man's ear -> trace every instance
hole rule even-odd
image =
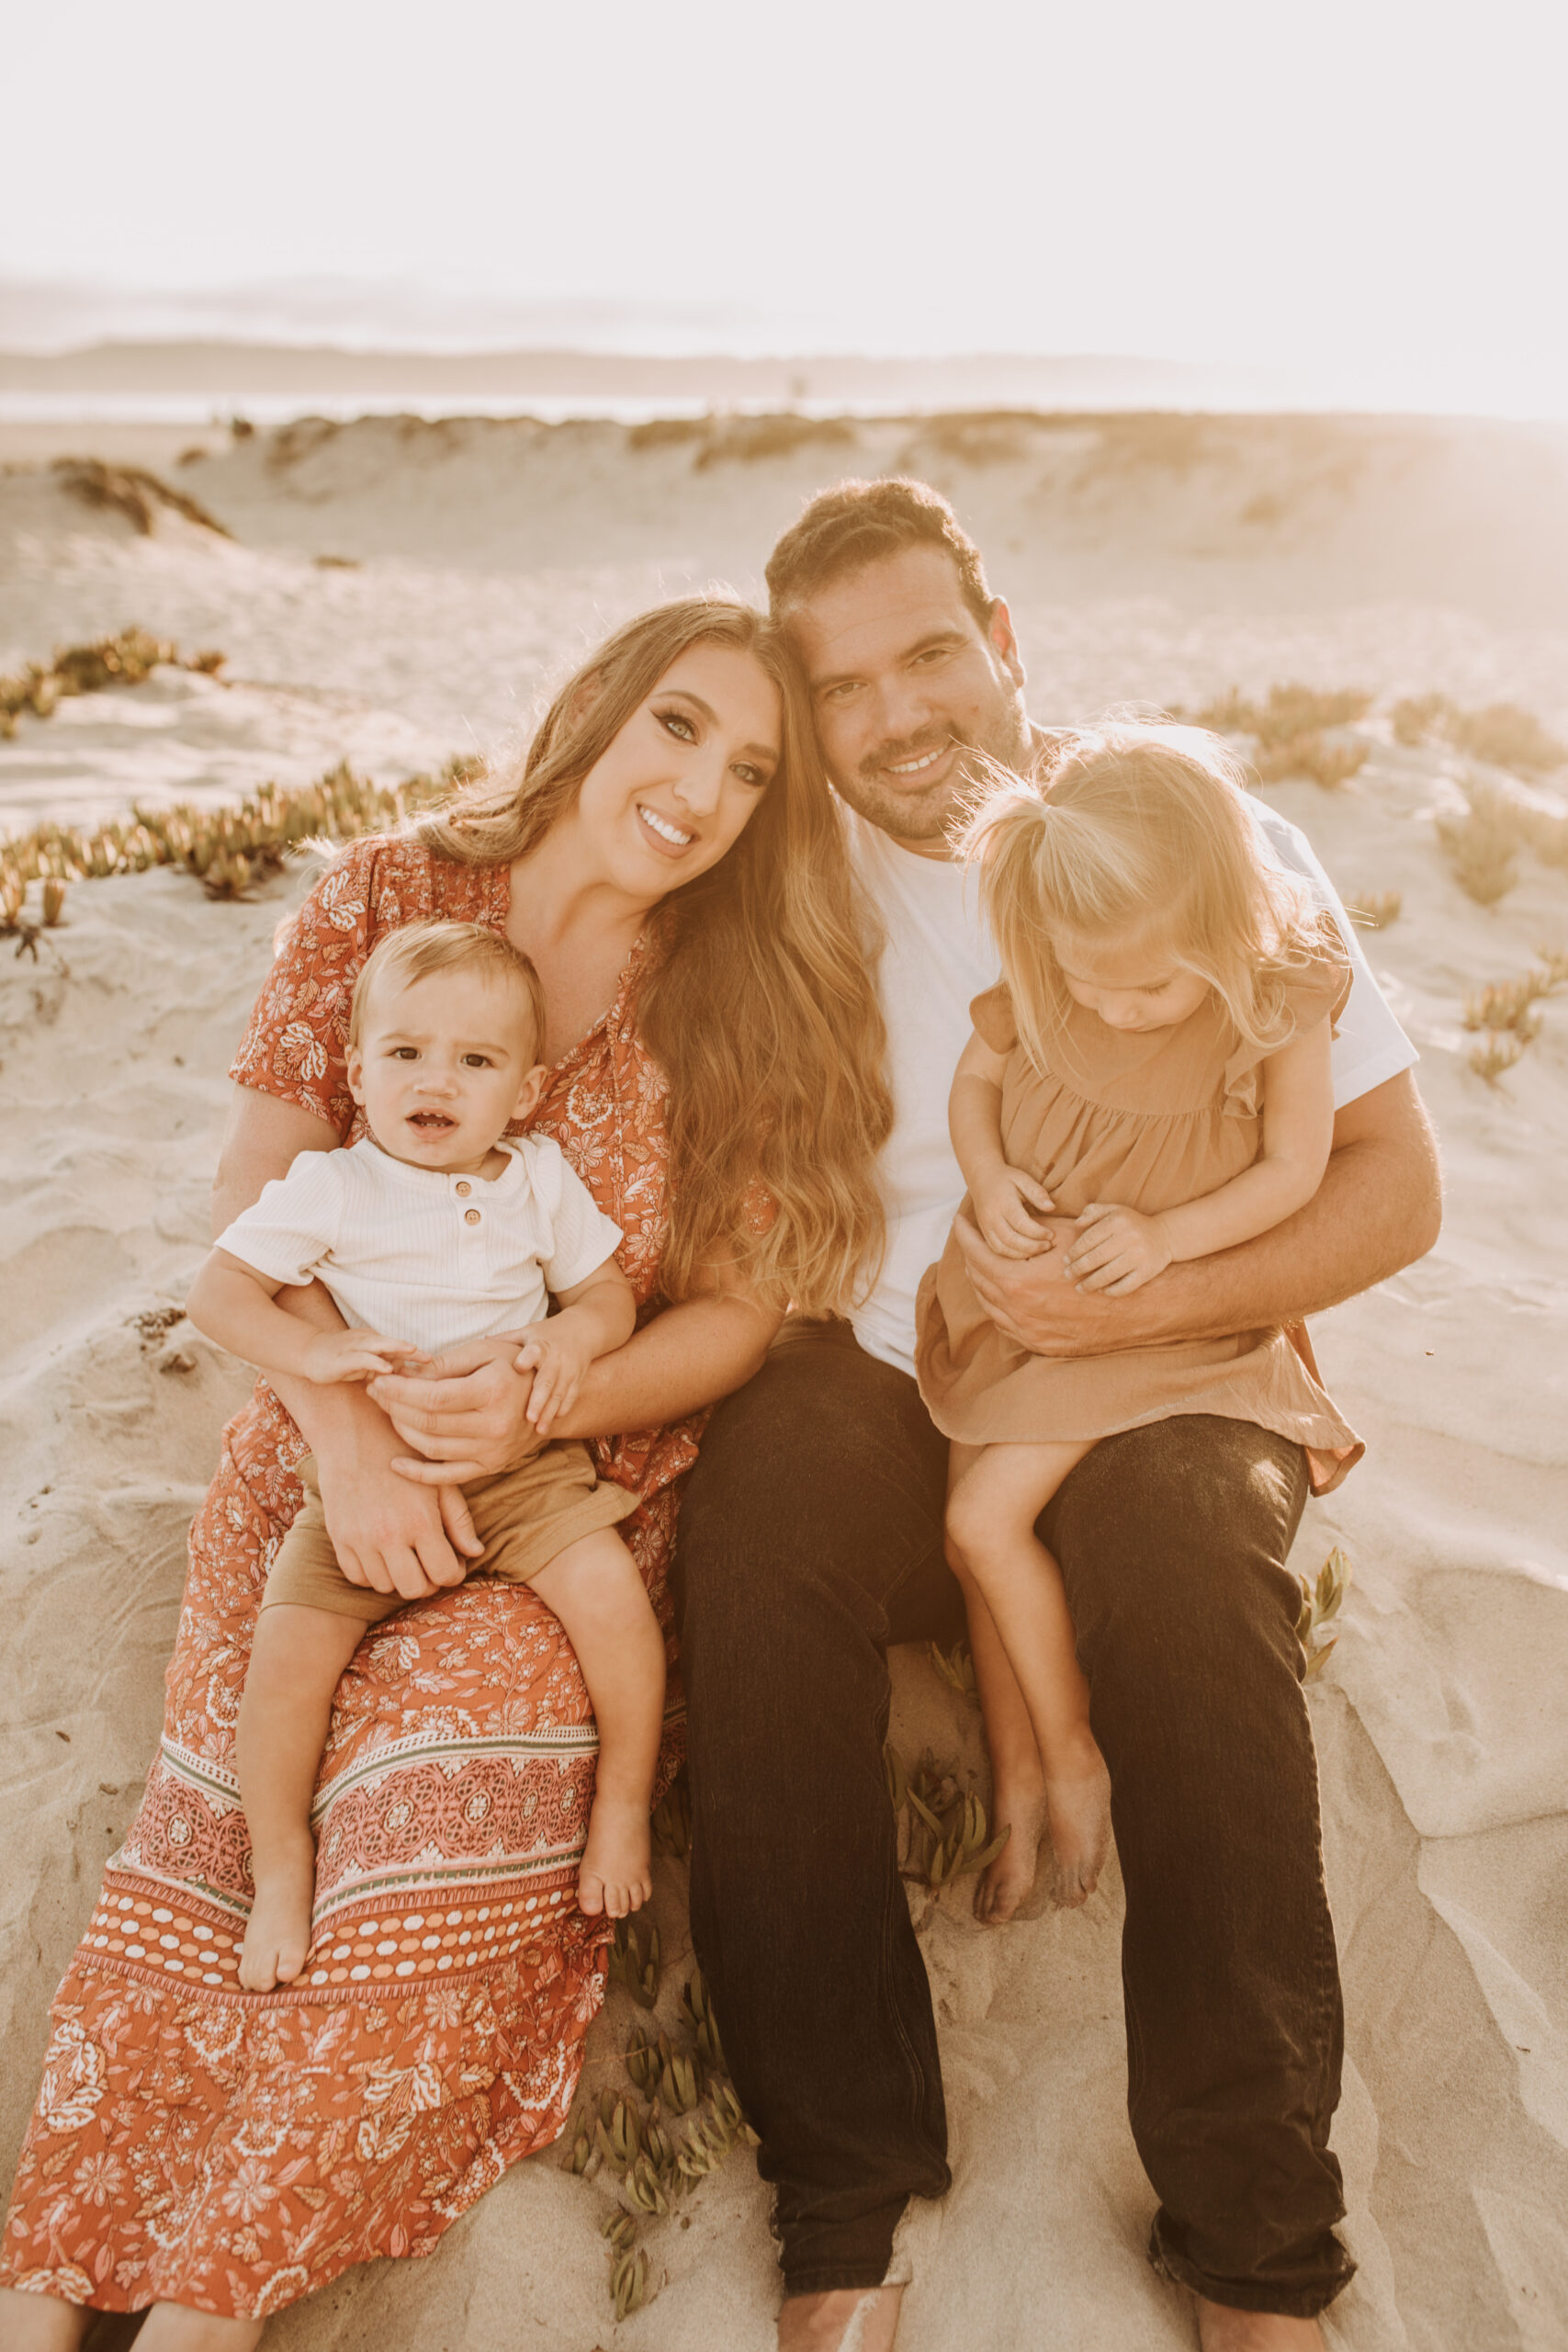
[[[1008,606],[1004,599],[998,597],[993,603],[987,633],[994,650],[1015,685],[1021,690],[1026,683],[1026,673]]]

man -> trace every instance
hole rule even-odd
[[[964,1193],[945,1127],[948,1090],[977,995],[998,968],[944,836],[973,752],[1027,768],[1045,749],[1023,710],[1024,673],[1009,616],[950,508],[919,483],[847,483],[814,501],[769,560],[771,601],[804,658],[829,773],[848,807],[858,866],[887,931],[882,967],[897,1121],[883,1163],[889,1245],[876,1288],[846,1325],[787,1329],[761,1373],[715,1413],[682,1507],[678,1572],[694,1794],[693,1934],[775,2200],[784,2292],[782,2348],[891,2346],[902,2289],[893,2233],[908,2200],[947,2187],[945,2120],[930,1995],[901,1888],[882,1775],[889,1643],[954,1634],[962,1606],[942,1550],[945,1454],[912,1379],[915,1294]],[[1280,2352],[1323,2343],[1315,2319],[1353,2267],[1333,2232],[1344,2208],[1328,2132],[1338,2095],[1342,2029],[1337,1963],[1323,1882],[1315,1768],[1294,1627],[1300,1595],[1283,1565],[1307,1489],[1301,1450],[1250,1423],[1181,1418],[1102,1442],[1071,1476],[1040,1524],[1065,1576],[1105,1758],[1127,1902],[1123,1951],[1133,2132],[1160,2200],[1150,2253],[1164,2274],[1194,2290],[1205,2352]],[[1079,1294],[1041,1265],[995,1258],[971,1227],[959,1229],[978,1294],[1002,1328],[1036,1352],[1069,1356],[1287,1322],[1366,1289],[1430,1248],[1440,1213],[1435,1148],[1408,1071],[1415,1057],[1360,957],[1336,1047],[1336,1146],[1317,1199],[1280,1228],[1215,1258],[1173,1267],[1130,1298]],[[1302,836],[1260,808],[1276,853],[1336,903]]]

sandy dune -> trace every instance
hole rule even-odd
[[[1343,1638],[1312,1701],[1322,1759],[1329,1880],[1344,1958],[1350,2059],[1338,2132],[1360,2276],[1333,2313],[1332,2341],[1362,2352],[1544,2352],[1568,2336],[1567,1566],[1562,1467],[1568,1329],[1562,1170],[1568,1146],[1568,1001],[1548,1003],[1541,1036],[1495,1088],[1468,1069],[1463,997],[1568,940],[1568,879],[1526,855],[1517,888],[1488,913],[1457,889],[1430,822],[1463,770],[1449,753],[1401,750],[1376,711],[1359,731],[1371,755],[1349,789],[1280,786],[1269,797],[1306,827],[1343,889],[1402,891],[1403,917],[1371,941],[1372,961],[1416,1042],[1449,1170],[1450,1221],[1430,1259],[1315,1328],[1327,1375],[1372,1453],[1341,1495],[1308,1512],[1295,1564],[1311,1572],[1338,1541],[1357,1569]],[[46,2006],[152,1753],[182,1577],[184,1528],[245,1374],[158,1311],[177,1306],[200,1251],[229,1056],[282,913],[309,880],[299,869],[231,907],[168,872],[75,887],[36,962],[0,950],[5,1322],[0,1373],[0,1502],[6,1619],[0,1983],[6,2033],[3,2166],[7,2173],[36,2077]],[[82,700],[0,746],[0,824],[41,812],[120,813],[136,798],[231,797],[264,773],[303,778],[344,752],[388,775],[501,735],[593,633],[648,599],[718,572],[750,586],[769,536],[817,481],[892,461],[895,426],[750,464],[682,441],[635,449],[618,427],[530,440],[526,428],[367,426],[238,446],[177,476],[237,537],[161,517],[151,537],[73,504],[36,470],[0,476],[0,663],[130,621],[230,651],[234,687],[164,671],[147,687]],[[1297,479],[1306,444],[1258,426],[1189,465],[1030,504],[1041,451],[940,467],[1017,599],[1043,717],[1285,678],[1521,699],[1561,728],[1568,718],[1568,597],[1551,581],[1555,452],[1537,446],[1540,531],[1445,574],[1433,540],[1397,539],[1399,514],[1503,464],[1493,443],[1430,432],[1413,492],[1380,460],[1345,487],[1303,488],[1298,524],[1220,520]],[[1191,2344],[1188,2310],[1141,2262],[1150,2201],[1126,2128],[1114,1884],[1087,1910],[982,1936],[959,1889],[917,1901],[943,2035],[957,2185],[916,2221],[908,2348],[1148,2352]],[[546,2156],[509,2175],[430,2261],[354,2275],[276,2325],[279,2352],[409,2345],[766,2352],[773,2290],[764,2194],[742,2157],[644,2237],[667,2284],[649,2312],[615,2330],[604,2293],[606,2177],[585,2188]],[[976,1719],[915,1652],[897,1657],[896,1740],[980,1762]],[[688,1972],[682,1866],[661,1864],[669,2008]],[[617,1993],[590,2043],[596,2080],[613,2078],[634,2012]],[[1535,601],[1503,593],[1510,552]]]

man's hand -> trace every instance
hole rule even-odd
[[[416,1344],[389,1340],[367,1330],[347,1329],[317,1332],[306,1342],[301,1374],[319,1386],[367,1379],[380,1374],[409,1368],[412,1362],[423,1360]]]
[[[576,1405],[588,1367],[594,1359],[593,1333],[579,1322],[569,1309],[525,1329],[525,1342],[513,1359],[514,1370],[532,1374],[532,1386],[526,1408],[527,1418],[541,1439],[547,1439],[557,1419]]]
[[[510,1470],[539,1449],[544,1441],[527,1416],[534,1374],[516,1371],[517,1334],[509,1339],[477,1341],[432,1360],[427,1378],[389,1374],[373,1379],[368,1392],[389,1417],[397,1434],[417,1455],[399,1455],[390,1464],[404,1481],[429,1487],[462,1482]]]
[[[1174,1255],[1164,1219],[1116,1204],[1090,1203],[1077,1220],[1082,1235],[1066,1253],[1066,1272],[1081,1290],[1120,1296],[1135,1292],[1170,1263]]]
[[[976,1213],[976,1223],[989,1250],[1001,1257],[1016,1260],[1034,1257],[1053,1247],[1050,1234],[1042,1227],[1041,1217],[1052,1213],[1055,1204],[1042,1184],[1023,1171],[998,1161],[971,1182],[971,1194]]]
[[[1064,1225],[1053,1250],[1027,1261],[1010,1260],[990,1250],[975,1225],[960,1215],[953,1228],[977,1298],[1003,1335],[1030,1352],[1057,1359],[1104,1353],[1145,1343],[1135,1321],[1142,1308],[1112,1303],[1105,1294],[1077,1288],[1066,1266],[1063,1234],[1077,1238],[1077,1225]]]

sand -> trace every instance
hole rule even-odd
[[[1463,997],[1568,940],[1568,877],[1525,856],[1518,887],[1491,913],[1463,898],[1436,845],[1432,810],[1456,799],[1460,761],[1393,742],[1385,698],[1438,685],[1470,702],[1506,694],[1568,723],[1568,613],[1522,505],[1511,554],[1540,596],[1515,603],[1495,546],[1422,594],[1417,525],[1372,567],[1366,549],[1398,524],[1398,495],[1376,469],[1264,550],[1203,503],[1294,493],[1305,446],[1248,427],[1191,466],[1057,493],[1048,532],[1019,485],[1040,455],[949,466],[946,477],[1016,598],[1041,717],[1292,677],[1370,686],[1385,699],[1357,732],[1371,756],[1348,789],[1275,788],[1346,892],[1402,891],[1402,917],[1369,941],[1372,962],[1416,1043],[1449,1173],[1449,1220],[1428,1260],[1314,1326],[1319,1357],[1371,1456],[1339,1496],[1308,1510],[1293,1564],[1310,1574],[1338,1542],[1356,1567],[1338,1650],[1311,1699],[1322,1764],[1327,1870],[1344,1964],[1348,2056],[1338,2126],[1359,2276],[1330,2316],[1330,2341],[1363,2352],[1542,2352],[1568,2335],[1567,1563],[1562,1469],[1568,1308],[1561,1170],[1568,1148],[1568,999],[1547,1004],[1541,1036],[1495,1088],[1468,1069]],[[7,2175],[36,2081],[46,2007],[152,1755],[183,1576],[184,1529],[248,1376],[189,1330],[137,1326],[178,1303],[200,1254],[231,1048],[304,867],[226,907],[168,872],[74,887],[36,963],[0,948],[4,1300],[0,1451],[4,1597],[0,2172]],[[179,673],[68,706],[0,746],[0,825],[41,813],[120,814],[136,799],[231,798],[265,773],[302,779],[345,752],[389,777],[524,724],[543,685],[600,630],[650,598],[715,574],[751,587],[769,537],[815,481],[886,461],[895,427],[768,459],[694,464],[701,446],[631,448],[620,428],[386,427],[348,427],[292,456],[257,435],[178,473],[236,539],[162,517],[151,537],[73,504],[37,470],[0,475],[0,664],[130,621],[230,652],[232,687]],[[1190,2308],[1143,2265],[1151,2199],[1126,2130],[1115,1879],[1087,1909],[985,1935],[967,1917],[967,1887],[915,1901],[942,2029],[956,2186],[916,2219],[903,2352],[1190,2346]],[[606,2184],[571,2180],[547,2154],[509,2174],[427,2262],[361,2270],[274,2325],[281,2352],[355,2352],[372,2346],[766,2352],[775,2290],[764,2193],[746,2155],[643,2235],[665,2285],[649,2311],[615,2330],[604,2291]],[[919,1651],[897,1653],[895,1739],[981,1763],[977,1720]],[[690,1969],[682,1864],[659,1870],[668,2008]],[[612,2080],[635,2013],[618,1993],[591,2036],[591,2080]],[[1450,483],[1498,445],[1455,430],[1439,450]]]

